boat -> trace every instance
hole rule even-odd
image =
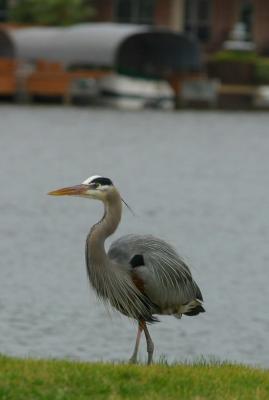
[[[100,101],[102,105],[110,106],[122,109],[132,109],[136,110],[145,108],[174,109],[174,92],[169,83],[163,80],[146,79],[127,76],[115,73],[107,76],[99,80]]]

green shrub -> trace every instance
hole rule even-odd
[[[210,61],[217,62],[227,62],[225,61],[234,62],[247,62],[256,63],[258,56],[255,52],[232,51],[228,51],[224,50],[214,54],[210,59]]]
[[[257,61],[255,71],[255,75],[257,83],[264,84],[269,84],[269,58],[261,58]]]
[[[94,11],[92,5],[84,0],[25,0],[21,1],[16,1],[13,6],[10,7],[10,21],[29,24],[37,24],[51,26],[57,25],[64,26],[85,21],[89,21],[94,15]]]
[[[254,52],[230,51],[224,51],[224,50],[214,54],[214,55],[210,57],[209,61],[209,65],[212,70],[212,64],[216,75],[215,69],[218,68],[219,72],[219,66],[223,63],[229,62],[241,63],[252,64],[254,67],[253,73],[254,75],[253,83],[260,84],[269,84],[269,58],[262,57]],[[233,70],[233,74],[235,73]],[[239,78],[237,77],[235,80]]]

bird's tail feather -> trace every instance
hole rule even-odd
[[[199,299],[195,299],[190,302],[183,305],[182,310],[182,314],[189,316],[193,316],[203,312],[205,312],[205,310],[202,305],[202,303]]]

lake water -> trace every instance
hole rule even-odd
[[[268,310],[269,274],[269,113],[182,112],[122,112],[98,109],[67,107],[0,105],[0,188],[1,192],[0,201],[0,352],[8,355],[39,357],[67,357],[84,360],[126,360],[132,353],[136,332],[136,326],[127,319],[116,314],[108,315],[102,304],[98,302],[88,284],[84,259],[84,242],[89,228],[102,216],[102,205],[97,202],[76,198],[53,198],[45,194],[52,189],[79,183],[95,173],[110,177],[119,188],[123,197],[135,211],[135,217],[125,208],[122,222],[114,238],[127,233],[152,233],[172,243],[191,266],[193,274],[203,293],[207,312],[196,317],[184,317],[180,320],[165,316],[150,329],[156,347],[155,360],[164,355],[169,361],[192,360],[202,355],[269,367],[269,314]],[[144,339],[140,351],[141,360],[147,358]]]

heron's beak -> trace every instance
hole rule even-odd
[[[61,196],[67,195],[72,196],[80,196],[85,195],[88,190],[88,186],[86,185],[81,184],[75,186],[63,188],[52,191],[48,193],[48,195]]]

